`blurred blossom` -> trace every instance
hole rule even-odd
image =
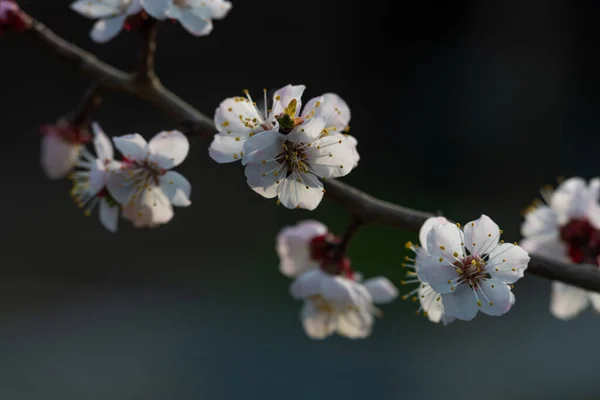
[[[525,239],[520,243],[528,251],[552,257],[577,264],[581,263],[599,265],[600,258],[600,208],[598,201],[600,186],[600,178],[593,179],[587,184],[582,178],[573,177],[560,184],[554,192],[551,187],[546,187],[540,192],[546,204],[537,200],[526,210],[525,219],[520,231]],[[562,282],[553,281],[550,308],[552,314],[558,318],[566,320],[577,316],[591,303],[596,310],[600,312],[600,294],[582,289]]]
[[[93,41],[100,43],[105,43],[116,37],[124,28],[129,29],[128,17],[139,14],[142,10],[139,0],[76,0],[70,5],[71,9],[85,17],[93,19],[97,19],[89,35]]]
[[[145,10],[152,16],[157,19],[162,20],[166,18],[179,21],[186,30],[191,34],[197,36],[202,36],[207,35],[212,31],[213,27],[212,19],[223,19],[231,9],[232,5],[229,1],[219,0],[142,0],[142,4]]]
[[[0,0],[0,33],[4,30],[22,31],[28,29],[31,25],[31,19],[20,8],[17,2],[13,0]]]
[[[49,179],[54,180],[65,178],[74,168],[84,144],[91,140],[91,136],[87,127],[76,124],[64,118],[59,120],[54,124],[49,124],[43,125],[40,129],[43,135],[41,143],[41,156],[40,160],[42,168]]]
[[[482,215],[479,219],[468,223],[462,232],[458,224],[425,222],[433,225],[426,236],[427,247],[422,254],[418,254],[415,264],[419,278],[441,296],[445,316],[463,320],[472,320],[480,310],[488,315],[499,316],[509,311],[516,299],[511,291],[512,284],[522,277],[529,261],[528,253],[516,244],[506,244],[500,238],[502,231],[488,216]]]

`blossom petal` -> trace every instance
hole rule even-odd
[[[94,19],[114,17],[120,13],[119,8],[114,5],[109,4],[96,0],[77,0],[70,4],[70,8],[74,11],[78,13],[83,16]]]
[[[586,182],[581,178],[575,177],[568,179],[559,185],[555,192],[553,193],[550,204],[552,209],[557,213],[558,222],[560,225],[565,224],[569,220],[575,218],[580,218],[584,217],[588,208],[589,200],[588,192]]]
[[[577,287],[557,281],[552,281],[552,288],[550,306],[550,310],[555,317],[564,320],[572,319],[581,313],[589,304],[589,298],[586,291]]]
[[[306,153],[311,170],[320,177],[325,178],[335,178],[347,175],[357,164],[356,151],[346,143],[347,139],[343,134],[331,134],[313,143],[312,147]]]
[[[437,323],[441,321],[444,314],[444,310],[441,299],[441,295],[437,293],[432,289],[430,285],[426,284],[421,284],[418,291],[419,299],[421,306],[426,314],[428,318],[431,322]]]
[[[472,255],[478,256],[482,256],[487,253],[498,245],[500,236],[500,230],[497,224],[490,219],[487,215],[482,215],[479,219],[467,223],[464,228],[464,239],[465,247],[469,250]]]
[[[344,134],[344,135],[346,139],[346,144],[349,148],[350,146],[351,154],[351,159],[353,160],[353,164],[352,168],[354,168],[357,166],[360,159],[360,156],[357,150],[357,140],[354,136],[346,134]]]
[[[291,296],[296,299],[304,299],[308,297],[321,294],[321,288],[323,281],[329,277],[327,274],[319,269],[311,269],[298,276],[292,283],[289,288]]]
[[[337,332],[342,336],[353,339],[367,338],[371,333],[372,327],[374,320],[372,314],[366,313],[351,309],[337,314]]]
[[[246,137],[232,136],[228,136],[221,134],[216,134],[209,148],[209,156],[215,161],[219,163],[228,163],[242,160],[243,153],[243,145],[247,138]]]
[[[90,36],[93,41],[99,43],[105,43],[111,40],[115,37],[120,33],[122,29],[126,19],[126,15],[122,15],[114,18],[106,19],[102,19],[95,22],[91,31]]]
[[[104,198],[100,200],[99,209],[99,218],[101,223],[105,228],[111,232],[116,232],[118,227],[118,222],[120,206],[112,204],[114,205],[109,204],[107,200]]]
[[[165,19],[169,10],[172,6],[174,0],[142,0],[142,5],[145,11],[150,15],[155,18],[160,20]]]
[[[557,234],[558,230],[558,222],[556,214],[550,207],[543,205],[530,212],[525,215],[525,220],[521,228],[521,234],[525,237],[545,236],[548,235]]]
[[[312,99],[305,105],[302,116],[305,119],[320,117],[326,118],[326,128],[341,132],[348,126],[351,117],[350,110],[346,102],[339,96],[333,93],[327,93],[323,95]]]
[[[477,303],[477,299],[472,288],[467,284],[460,284],[453,293],[442,294],[442,299],[445,315],[454,318],[467,321],[473,320],[480,308]]]
[[[257,133],[264,130],[262,126],[263,119],[255,105],[247,97],[232,97],[224,100],[215,111],[214,119],[217,130],[221,133],[243,138],[247,137],[252,133]]]
[[[513,283],[523,277],[525,269],[527,268],[530,258],[528,254],[524,249],[517,245],[505,243],[498,245],[494,250],[490,251],[488,265],[486,265],[486,272],[490,274],[495,279],[507,283]]]
[[[129,169],[125,168],[123,169],[112,169],[108,171],[108,175],[106,178],[106,187],[113,199],[123,206],[129,204],[134,193],[135,188],[128,174]]]
[[[289,226],[282,229],[276,237],[276,248],[280,261],[279,270],[286,276],[291,277],[295,277],[308,270],[319,267],[319,262],[311,258],[311,252],[310,243],[313,238],[326,235],[328,231],[327,227],[318,221],[308,220],[300,223],[295,226]]]
[[[447,262],[454,263],[457,257],[462,258],[464,254],[463,247],[463,232],[454,224],[449,223],[444,225],[434,225],[427,235],[427,251],[433,256],[441,257]]]
[[[514,297],[511,296],[510,287],[506,284],[499,280],[491,279],[478,281],[479,291],[478,296],[481,303],[481,311],[492,316],[499,316],[504,314],[510,310],[514,302]]]
[[[284,112],[284,108],[288,106],[290,102],[294,99],[297,101],[295,117],[299,114],[302,104],[301,97],[305,89],[305,85],[293,85],[289,84],[284,87],[276,91],[273,96],[273,105],[271,115],[275,116],[280,114]],[[279,97],[279,100],[276,99]]]
[[[93,141],[97,158],[104,162],[113,160],[114,156],[114,152],[111,140],[109,138],[102,129],[98,123],[94,122],[91,125],[94,136]]]
[[[254,163],[258,164],[272,161],[277,158],[279,154],[283,151],[283,145],[285,142],[285,136],[275,130],[269,130],[257,134],[247,139],[243,144],[243,152],[244,152],[242,164]]]
[[[309,210],[314,210],[320,203],[324,195],[323,185],[314,175],[301,172],[288,176],[277,189],[279,198],[281,204],[290,209],[301,208]]]
[[[320,310],[314,305],[312,301],[308,300],[304,304],[301,313],[302,322],[305,333],[312,339],[323,339],[331,335],[336,330],[336,318],[333,312],[329,312],[324,310]]]
[[[175,130],[165,131],[160,132],[153,137],[148,144],[151,154],[148,159],[164,169],[170,169],[180,164],[184,161],[188,154],[190,146],[187,138],[182,132]]]
[[[160,185],[161,189],[173,206],[186,207],[191,205],[190,197],[191,193],[191,184],[184,176],[177,172],[173,171],[169,171],[160,177]]]
[[[441,257],[435,256],[429,256],[422,261],[417,267],[417,269],[419,276],[423,281],[430,284],[437,293],[449,293],[453,291],[456,285],[457,279],[460,276],[455,267],[446,260]]]
[[[191,0],[189,3],[192,7],[191,11],[200,17],[208,19],[221,19],[225,17],[233,5],[228,1],[218,0]]]
[[[118,137],[113,137],[113,142],[115,146],[121,153],[125,157],[130,160],[140,162],[144,161],[147,157],[150,150],[148,145],[145,139],[139,134],[135,133],[136,134],[130,134]]]
[[[40,163],[46,175],[49,179],[54,180],[65,178],[75,166],[82,147],[81,145],[68,142],[56,135],[43,135],[41,142],[41,150]]]
[[[535,238],[525,239],[520,242],[520,246],[526,251],[532,253],[536,253],[568,262],[570,261],[567,255],[567,246],[558,237],[558,232],[554,237],[550,237],[539,239]]]
[[[91,165],[89,173],[89,185],[87,191],[90,196],[94,196],[100,192],[104,187],[106,183],[107,179],[107,174],[104,163],[100,159],[96,159],[90,163]]]
[[[190,11],[186,10],[182,10],[180,17],[178,18],[183,27],[191,34],[195,36],[202,36],[207,35],[213,30],[213,25],[211,20],[202,18]]]
[[[588,295],[590,300],[593,307],[596,312],[600,312],[600,293],[590,292],[588,292]]]
[[[421,227],[419,231],[419,238],[421,247],[427,250],[427,236],[429,232],[433,227],[435,225],[444,225],[450,222],[444,217],[431,217],[426,220]]]
[[[325,275],[327,276],[321,281],[321,294],[326,300],[335,301],[338,303],[353,305],[359,300],[356,296],[353,286],[355,283],[348,279],[338,276]]]
[[[375,277],[365,281],[364,285],[370,294],[374,303],[380,303],[382,304],[389,303],[395,299],[398,295],[398,290],[387,278],[383,277]]]
[[[277,196],[278,188],[283,182],[282,176],[285,176],[286,170],[277,162],[273,161],[265,164],[247,164],[244,171],[249,186],[257,193],[266,198],[273,198]]]
[[[322,118],[314,118],[308,121],[307,121],[296,127],[287,135],[286,140],[291,142],[298,143],[312,143],[317,140],[322,133],[325,126],[326,119]]]

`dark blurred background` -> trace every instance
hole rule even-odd
[[[445,328],[413,315],[417,305],[400,301],[384,307],[385,317],[376,322],[372,337],[358,342],[337,337],[315,342],[304,335],[298,317],[301,304],[288,297],[289,280],[279,274],[273,238],[281,227],[305,218],[319,218],[339,233],[349,218],[345,211],[327,200],[314,212],[286,210],[255,194],[246,185],[240,165],[217,165],[207,155],[208,140],[192,139],[191,153],[179,170],[193,183],[192,207],[177,210],[171,223],[153,230],[136,230],[123,220],[117,234],[107,233],[94,216],[86,219],[68,196],[68,181],[48,182],[39,165],[39,126],[73,110],[88,82],[38,43],[23,35],[7,34],[0,38],[0,168],[6,172],[0,204],[2,210],[0,288],[0,399],[93,399],[346,399],[593,399],[599,391],[600,318],[589,310],[571,322],[557,321],[548,311],[550,282],[528,275],[515,286],[516,306],[502,318],[480,315],[471,323],[457,322]],[[499,222],[507,240],[519,240],[520,211],[538,194],[538,188],[562,175],[597,176],[600,135],[598,3],[593,1],[525,0],[456,1],[451,3],[382,1],[352,2],[309,0],[298,2],[234,0],[231,12],[206,39],[189,36],[179,25],[165,24],[159,32],[157,72],[167,86],[211,117],[220,101],[248,89],[258,98],[263,87],[275,89],[289,83],[307,85],[305,100],[325,92],[336,92],[349,102],[352,112],[352,133],[359,139],[360,165],[343,180],[386,200],[429,211],[439,210],[464,223],[486,213]],[[123,69],[130,69],[136,58],[136,33],[125,33],[104,46],[87,39],[92,22],[70,11],[65,0],[22,1],[22,7],[61,35]],[[371,225],[360,231],[350,247],[355,268],[368,276],[384,274],[398,284],[402,276],[403,243],[417,235]],[[139,132],[148,137],[175,124],[149,105],[120,93],[110,93],[95,117],[111,135]]]

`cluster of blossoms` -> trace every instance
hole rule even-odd
[[[231,3],[223,0],[77,0],[70,5],[72,9],[83,16],[97,20],[90,33],[91,40],[100,43],[106,43],[118,35],[123,29],[129,30],[137,26],[149,15],[159,20],[170,19],[174,21],[179,21],[188,32],[196,36],[208,35],[213,29],[212,19],[223,19],[231,8]]]
[[[99,217],[103,226],[110,231],[116,231],[120,212],[125,219],[129,220],[137,227],[153,227],[168,222],[173,216],[172,206],[189,206],[190,202],[191,185],[181,174],[170,170],[185,160],[189,150],[189,143],[185,135],[178,131],[164,131],[157,134],[148,144],[141,135],[136,133],[113,138],[114,145],[122,154],[122,160],[115,160],[112,143],[97,123],[92,123],[92,135],[85,129],[75,129],[72,124],[61,121],[56,126],[50,125],[44,127],[45,134],[42,140],[42,165],[48,176],[53,179],[59,179],[68,176],[73,181],[72,196],[78,206],[85,209],[84,213],[89,216],[95,207],[99,204]],[[84,144],[90,141],[94,143],[95,155],[86,149]],[[64,139],[65,135],[74,135],[71,142]]]
[[[244,165],[248,185],[256,192],[266,198],[278,198],[278,202],[288,208],[316,209],[325,192],[322,180],[344,176],[357,166],[359,158],[356,139],[346,133],[349,129],[350,111],[348,106],[337,94],[329,93],[311,99],[301,112],[302,101],[301,97],[305,89],[303,85],[288,85],[274,92],[271,108],[267,108],[266,89],[264,91],[264,108],[261,112],[246,90],[246,97],[233,97],[224,100],[216,110],[214,118],[218,130],[209,149],[210,156],[219,163],[239,161]]]
[[[334,333],[350,338],[364,338],[370,335],[375,316],[382,315],[373,303],[383,304],[388,303],[397,297],[398,291],[386,277],[376,277],[362,281],[360,274],[352,270],[350,261],[340,246],[340,239],[328,231],[327,227],[320,222],[307,220],[281,230],[276,239],[276,249],[280,259],[280,271],[286,276],[295,279],[290,287],[291,297],[304,301],[301,313],[302,324],[307,335],[314,339],[323,339]]]
[[[415,253],[414,258],[406,257],[406,266],[412,268],[403,284],[414,284],[418,286],[401,297],[421,303],[416,313],[422,312],[433,322],[446,325],[456,320],[470,321],[480,312],[497,317],[508,312],[515,303],[513,284],[523,276],[530,259],[528,251],[575,263],[600,265],[600,178],[586,182],[580,178],[570,178],[555,190],[542,190],[543,201],[535,202],[527,211],[522,228],[523,244],[504,243],[498,226],[486,214],[462,227],[442,217],[428,218],[419,231],[419,245],[408,242],[406,247]],[[227,98],[220,103],[214,114],[216,133],[209,148],[209,156],[218,163],[242,162],[249,187],[264,198],[274,198],[286,208],[314,210],[320,203],[325,193],[323,181],[344,176],[358,165],[357,140],[349,134],[350,110],[346,102],[335,93],[327,93],[302,103],[305,86],[289,84],[274,92],[269,108],[266,88],[260,108],[245,90],[245,96]],[[42,126],[41,164],[49,179],[71,178],[73,185],[71,195],[87,216],[98,207],[100,221],[107,230],[116,232],[120,215],[137,227],[154,227],[172,220],[174,207],[190,206],[191,183],[172,169],[184,161],[189,151],[189,141],[180,131],[161,131],[148,142],[137,133],[109,139],[97,123],[82,123],[87,114],[74,118],[62,118],[55,124]],[[293,279],[289,291],[294,299],[303,301],[301,320],[306,334],[313,339],[323,339],[335,333],[352,339],[369,337],[376,316],[382,315],[376,304],[391,303],[398,295],[397,289],[387,278],[377,277],[365,280],[352,267],[346,252],[348,236],[343,239],[333,234],[320,222],[307,220],[281,230],[275,239],[281,273]],[[213,27],[212,20],[225,18],[232,4],[224,0],[75,0],[70,8],[83,16],[96,20],[89,36],[96,42],[104,43],[150,19],[178,21],[191,34],[201,36],[209,34]],[[560,282],[553,282],[550,310],[557,318],[566,319],[576,316],[590,304],[600,312],[600,295]],[[32,21],[13,0],[0,0],[0,29],[23,30],[31,26]],[[115,160],[113,144],[121,154],[120,160]],[[93,143],[94,153],[85,147]]]

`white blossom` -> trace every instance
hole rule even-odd
[[[120,163],[113,160],[114,153],[111,142],[99,125],[93,122],[92,129],[94,137],[93,141],[96,155],[94,156],[84,148],[76,165],[79,169],[71,173],[70,177],[73,182],[73,187],[71,191],[71,195],[80,208],[85,208],[85,213],[88,217],[94,208],[99,204],[99,216],[101,224],[109,231],[114,232],[117,230],[120,206],[112,198],[107,192],[106,187],[109,171],[119,167]]]
[[[142,11],[142,7],[139,0],[76,0],[70,5],[71,9],[85,17],[98,20],[94,24],[90,34],[92,40],[99,43],[105,43],[111,40],[118,35],[126,24],[127,18]]]
[[[404,266],[416,269],[407,273],[407,276],[411,279],[401,281],[402,285],[413,283],[419,284],[416,288],[402,296],[403,301],[409,298],[416,302],[418,300],[420,304],[417,314],[421,312],[432,322],[437,323],[441,322],[446,325],[454,321],[455,319],[444,314],[444,308],[441,299],[441,295],[435,292],[428,283],[425,283],[419,276],[419,271],[418,266],[430,256],[427,250],[427,235],[434,225],[444,225],[450,223],[445,217],[431,217],[424,222],[420,229],[419,235],[420,245],[415,245],[411,242],[406,243],[406,247],[415,253],[415,260],[406,256]]]
[[[308,270],[297,277],[290,287],[290,293],[296,299],[305,300],[301,313],[302,324],[307,335],[313,339],[323,339],[336,332],[340,335],[353,339],[364,338],[370,335],[374,321],[374,316],[381,314],[373,303],[390,303],[397,295],[397,290],[386,278],[378,277],[367,280],[363,283],[338,275],[331,275],[317,268]]]
[[[574,177],[564,181],[555,191],[548,187],[542,189],[542,196],[547,205],[537,200],[527,211],[521,230],[524,239],[521,243],[522,247],[530,252],[552,257],[562,261],[600,265],[600,208],[598,204],[598,198],[600,187],[600,179],[596,178],[587,183],[582,178]],[[600,294],[592,292],[558,281],[553,281],[550,305],[550,310],[555,317],[565,320],[573,318],[581,313],[591,303],[595,310],[600,312]]]
[[[489,315],[498,316],[508,312],[516,300],[511,290],[511,284],[522,277],[529,261],[528,253],[516,244],[509,244],[499,240],[501,232],[497,225],[486,215],[482,215],[479,219],[466,224],[463,231],[455,224],[435,224],[427,235],[427,248],[428,256],[419,257],[416,263],[416,268],[421,281],[429,284],[434,291],[440,294],[446,316],[463,320],[472,320],[479,310]]]
[[[142,0],[142,4],[147,13],[157,19],[161,20],[167,18],[179,21],[186,30],[193,35],[198,36],[208,35],[213,29],[212,19],[223,19],[227,14],[232,6],[229,1],[219,0]]]
[[[41,127],[41,131],[43,135],[41,142],[40,163],[44,172],[49,179],[54,180],[65,178],[73,170],[85,143],[89,142],[90,138],[89,131],[85,128],[77,126],[65,119],[61,119],[55,124],[46,124]]]
[[[113,138],[115,146],[122,154],[124,158],[121,168],[112,172],[108,181],[108,190],[115,200],[122,204],[125,218],[132,220],[136,226],[154,226],[158,224],[168,222],[173,215],[172,206],[186,207],[190,205],[191,184],[180,173],[170,170],[183,162],[189,152],[189,143],[184,134],[178,131],[164,131],[157,134],[148,144],[141,135],[136,133]],[[131,214],[136,211],[137,217]]]
[[[280,261],[280,271],[285,275],[293,278],[310,269],[319,268],[320,261],[315,251],[314,245],[318,245],[322,242],[316,243],[320,238],[325,239],[329,233],[327,227],[318,221],[310,220],[306,220],[301,222],[294,226],[289,226],[282,229],[276,237],[276,248]]]

